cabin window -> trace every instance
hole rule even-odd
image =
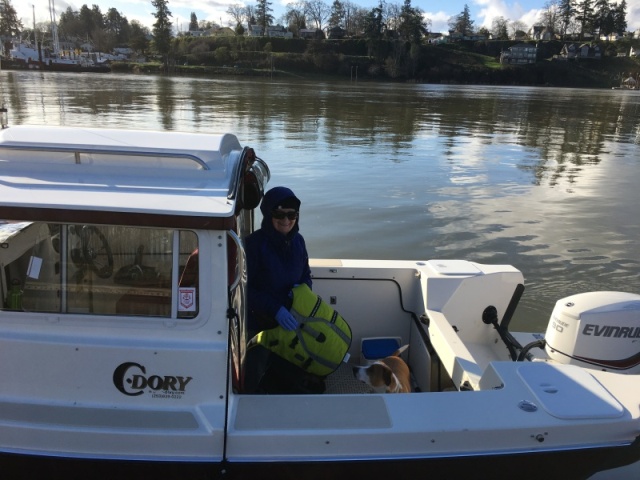
[[[24,222],[0,225],[0,262],[2,266],[1,285],[5,310],[79,314],[117,315],[176,318],[194,318],[198,313],[198,295],[199,279],[197,235],[191,231],[121,226],[54,224],[34,222]]]

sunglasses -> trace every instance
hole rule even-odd
[[[273,218],[279,220],[286,218],[289,220],[295,220],[299,217],[299,212],[295,211],[288,212],[280,210],[273,210],[271,213]]]

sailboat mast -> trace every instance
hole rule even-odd
[[[55,7],[54,0],[49,0],[49,5],[51,25],[52,38],[53,46],[53,50],[54,56],[58,56],[60,48],[59,47],[59,41],[57,27],[55,11]]]
[[[34,43],[36,52],[38,52],[38,59],[41,64],[42,61],[42,55],[41,50],[38,46],[38,42],[36,26],[35,15],[35,5],[32,5],[32,17],[33,23]]]

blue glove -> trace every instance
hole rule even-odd
[[[290,331],[295,330],[298,326],[298,322],[288,310],[283,306],[278,311],[275,316],[276,319],[279,325],[286,330]]]

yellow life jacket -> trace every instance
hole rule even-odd
[[[307,284],[302,284],[293,288],[293,302],[290,312],[297,320],[300,326],[294,331],[288,331],[279,326],[259,333],[255,338],[255,342],[288,361],[308,372],[322,377],[327,376],[338,368],[345,357],[351,345],[352,335],[350,327],[342,317],[309,288]]]

